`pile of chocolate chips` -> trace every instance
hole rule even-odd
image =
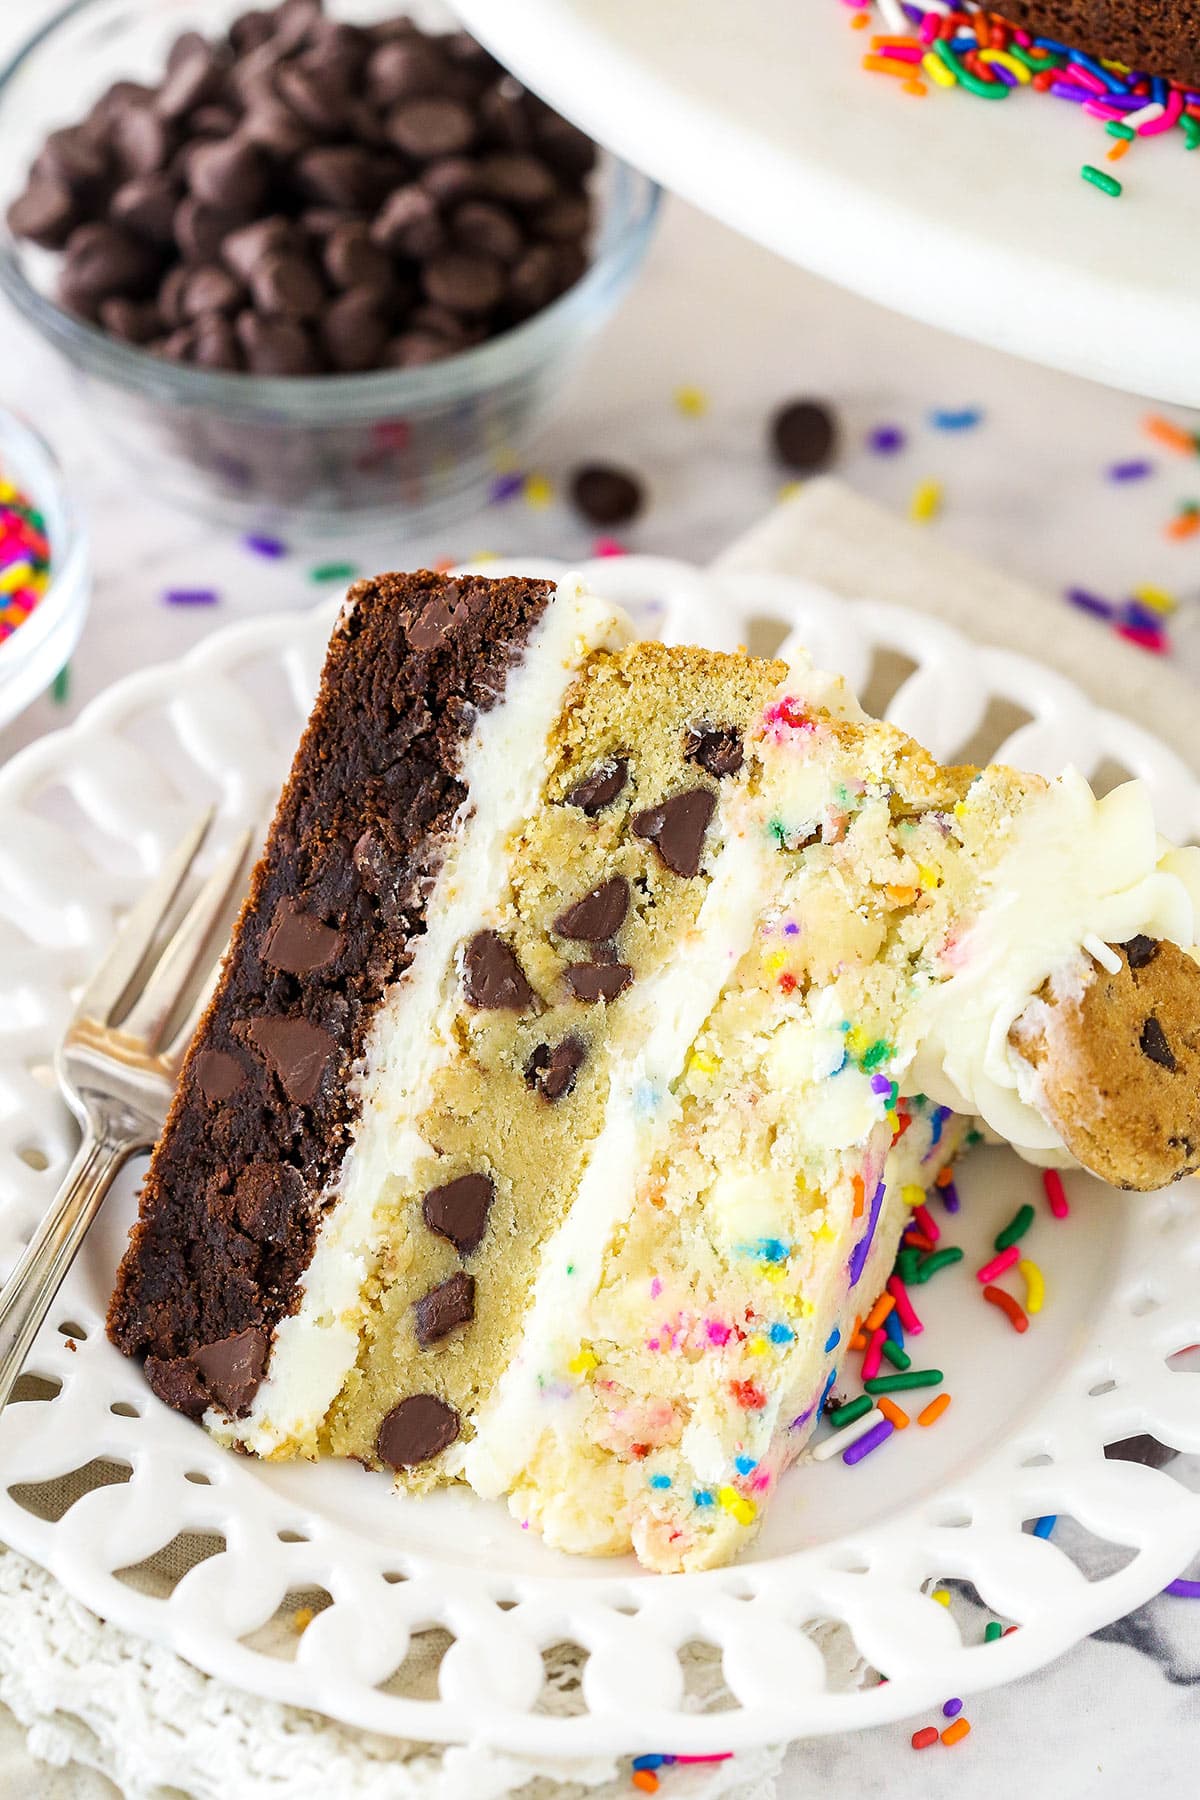
[[[100,98],[83,123],[51,133],[7,217],[13,234],[64,253],[57,294],[62,305],[116,337],[175,361],[272,377],[429,364],[500,333],[545,307],[582,275],[592,216],[585,182],[596,156],[591,140],[518,85],[467,33],[426,34],[405,17],[363,28],[324,17],[320,0],[286,0],[272,11],[246,11],[219,41],[188,31],[175,42],[158,86],[119,81]]]

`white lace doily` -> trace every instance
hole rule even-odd
[[[105,1343],[100,1323],[128,1211],[106,1208],[35,1351],[21,1399],[0,1418],[0,1537],[44,1565],[109,1624],[90,1619],[15,1556],[0,1557],[0,1697],[61,1749],[67,1713],[104,1748],[91,1756],[132,1794],[153,1793],[172,1744],[171,1785],[197,1795],[259,1792],[286,1749],[313,1788],[404,1796],[403,1776],[437,1799],[506,1793],[538,1772],[594,1786],[612,1777],[615,1754],[652,1748],[704,1752],[881,1721],[1034,1668],[1166,1584],[1200,1546],[1200,1502],[1166,1473],[1104,1461],[1103,1445],[1140,1430],[1200,1451],[1200,1419],[1169,1359],[1200,1337],[1200,1216],[1194,1184],[1132,1203],[1080,1179],[1071,1233],[1041,1251],[1054,1300],[1017,1352],[953,1285],[930,1293],[930,1320],[957,1400],[943,1428],[889,1454],[885,1480],[825,1466],[791,1476],[756,1547],[735,1569],[656,1579],[623,1565],[570,1564],[521,1539],[507,1516],[458,1493],[405,1504],[360,1470],[266,1466],[227,1456],[148,1394],[138,1371]],[[8,1266],[54,1186],[72,1138],[45,1067],[74,984],[101,953],[114,921],[202,799],[217,798],[227,825],[259,816],[282,771],[313,684],[328,617],[288,615],[218,632],[182,664],[144,672],[114,687],[67,732],[41,741],[0,774],[0,909],[11,925],[0,946],[0,1269]],[[1200,788],[1158,742],[1026,658],[972,647],[942,624],[871,602],[848,605],[780,577],[709,577],[678,563],[631,557],[587,572],[615,597],[655,604],[674,636],[771,648],[791,629],[872,698],[890,657],[906,661],[888,710],[945,756],[994,750],[1048,771],[1071,759],[1110,778],[1119,765],[1149,781],[1164,828],[1184,838],[1200,831]],[[970,1168],[960,1242],[984,1244],[1035,1178],[998,1151]],[[923,1590],[938,1577],[972,1584],[990,1608],[1023,1628],[997,1644],[972,1644]],[[1124,1550],[1120,1565],[1091,1580],[1060,1546],[1030,1537],[1021,1523],[1056,1510]],[[725,1793],[756,1770],[673,1770],[674,1793]],[[273,1747],[238,1756],[239,1788],[221,1787],[220,1733]],[[394,1736],[385,1742],[322,1726],[301,1706]],[[396,1749],[395,1737],[466,1744],[445,1754]],[[887,1687],[855,1684],[865,1663],[888,1672]],[[76,1666],[80,1631],[102,1682]]]

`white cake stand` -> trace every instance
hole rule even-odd
[[[534,88],[593,135],[686,198],[793,261],[916,318],[1049,365],[1163,400],[1200,407],[1200,157],[1186,155],[1175,134],[1141,141],[1114,170],[1126,185],[1122,198],[1109,199],[1080,180],[1083,162],[1103,163],[1104,128],[1068,103],[1020,92],[999,105],[941,89],[918,101],[894,81],[859,67],[868,34],[848,29],[847,9],[831,0],[652,0],[456,0],[456,9],[473,31]]]

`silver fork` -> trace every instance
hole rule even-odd
[[[0,1294],[0,1410],[5,1406],[34,1339],[112,1181],[127,1160],[152,1148],[167,1113],[184,1053],[220,974],[221,955],[201,966],[201,956],[226,911],[252,838],[247,831],[221,858],[156,958],[149,960],[211,824],[211,810],[194,825],[168,857],[157,879],[128,915],[108,955],[82,993],[54,1058],[62,1093],[82,1126],[84,1140],[56,1197]],[[167,1038],[167,1028],[183,1013],[182,1023]]]

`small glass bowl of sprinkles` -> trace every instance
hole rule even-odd
[[[52,685],[68,662],[82,628],[91,592],[86,534],[56,458],[40,435],[18,417],[0,408],[0,728],[7,724]]]

